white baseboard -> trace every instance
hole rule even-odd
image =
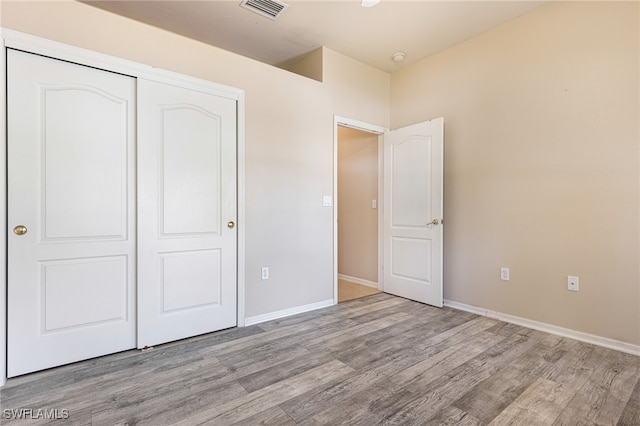
[[[569,338],[607,348],[616,350],[638,356],[640,356],[640,345],[636,345],[569,329],[528,319],[497,312],[453,301],[444,300],[444,306],[468,312],[510,323],[556,335]]]
[[[268,321],[281,318],[314,310],[334,305],[334,299],[329,299],[324,301],[296,307],[264,314],[245,318],[245,326],[249,326]]]
[[[350,276],[342,274],[338,274],[338,278],[344,280],[358,284],[374,288],[379,289],[379,287],[378,283],[360,278]]]

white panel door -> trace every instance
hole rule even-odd
[[[138,79],[139,111],[138,181],[139,185],[138,218],[138,322],[138,347],[144,347],[231,327],[237,325],[236,308],[236,245],[236,101],[200,91]]]
[[[443,123],[443,119],[439,118],[385,133],[384,144],[384,291],[393,294],[436,306],[441,307],[443,303],[442,274],[443,252]]]
[[[134,78],[8,49],[8,376],[13,376],[135,347],[135,89]]]

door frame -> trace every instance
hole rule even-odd
[[[377,201],[378,211],[378,289],[384,291],[383,272],[383,244],[384,194],[383,168],[384,162],[384,145],[383,140],[386,129],[384,127],[348,118],[334,115],[333,173],[333,201],[333,287],[334,305],[338,303],[338,127],[345,127],[361,131],[372,134],[378,135],[378,199]]]
[[[245,325],[245,179],[245,97],[244,90],[221,84],[165,70],[58,42],[0,27],[0,108],[0,223],[4,224],[0,228],[0,252],[0,387],[6,384],[7,376],[6,365],[7,345],[6,300],[7,288],[7,225],[6,149],[7,145],[6,132],[6,49],[11,48],[131,76],[137,78],[143,78],[169,84],[179,82],[181,86],[207,92],[219,96],[235,100],[237,104],[237,243],[237,323],[239,328]]]

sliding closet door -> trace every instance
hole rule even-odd
[[[8,49],[8,375],[13,376],[135,347],[135,235],[135,90],[136,82],[134,78]]]
[[[236,214],[236,101],[201,91],[140,79],[138,83],[139,115],[138,180],[139,185],[138,224],[138,266],[138,347],[144,347],[231,327],[236,325],[236,253],[237,249]]]

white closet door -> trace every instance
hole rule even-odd
[[[135,347],[135,83],[134,78],[8,49],[8,376],[13,376]]]
[[[138,243],[139,272],[138,277],[138,347],[144,347],[231,327],[236,325],[236,285],[237,239],[236,226],[236,101],[195,90],[139,79],[138,84],[139,113],[138,180],[139,184]]]

